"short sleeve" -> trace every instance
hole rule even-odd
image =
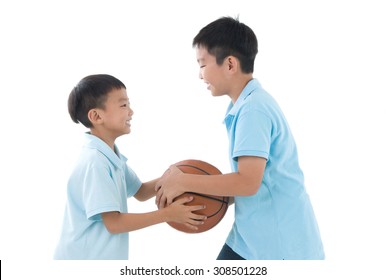
[[[83,201],[87,218],[94,220],[101,220],[100,214],[106,212],[117,211],[122,212],[121,195],[119,188],[116,184],[111,176],[111,173],[108,166],[103,164],[101,161],[95,161],[89,165],[83,183]]]
[[[272,121],[267,115],[262,112],[258,110],[245,110],[238,115],[235,132],[235,142],[234,147],[232,154],[233,159],[237,160],[238,157],[243,156],[255,156],[262,157],[268,160],[269,156],[271,142],[272,126]]]

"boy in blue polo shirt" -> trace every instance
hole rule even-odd
[[[69,179],[67,189],[67,202],[60,239],[54,255],[54,259],[74,259],[78,260],[91,259],[95,260],[128,259],[128,232],[159,223],[172,221],[184,224],[191,229],[197,229],[197,225],[202,224],[206,217],[192,213],[205,206],[185,206],[184,204],[193,198],[182,199],[175,202],[170,207],[147,213],[127,213],[127,198],[133,196],[138,200],[143,201],[155,196],[155,184],[157,179],[148,182],[142,183],[133,170],[126,163],[126,159],[119,151],[115,143],[117,137],[131,132],[130,124],[133,114],[126,91],[126,87],[121,81],[110,75],[93,75],[83,78],[70,94],[68,101],[68,109],[72,120],[76,123],[81,123],[90,130],[85,136],[85,143],[77,163]]]
[[[187,191],[192,191],[207,194],[234,197],[235,209],[235,220],[225,244],[218,257],[219,260],[238,259],[324,259],[324,251],[317,223],[310,200],[305,188],[303,174],[299,164],[296,144],[285,117],[275,100],[265,91],[257,80],[253,78],[254,60],[257,53],[257,40],[253,31],[247,26],[236,19],[224,17],[209,24],[198,33],[193,41],[200,70],[200,77],[207,85],[213,96],[229,96],[231,100],[224,121],[228,133],[229,143],[229,157],[233,173],[213,176],[205,176],[185,174],[173,165],[156,185],[157,195],[156,201],[161,208],[170,204],[176,196]]]

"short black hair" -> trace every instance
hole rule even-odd
[[[223,17],[214,21],[203,28],[200,31],[193,40],[193,47],[205,47],[211,55],[215,55],[217,64],[221,65],[226,57],[231,55],[236,57],[240,61],[241,69],[244,73],[253,73],[254,69],[254,62],[258,49],[258,44],[256,36],[252,29],[238,20],[231,17]]]
[[[98,108],[103,109],[106,101],[108,93],[115,89],[119,89],[123,88],[126,89],[125,85],[121,81],[114,77],[110,75],[104,74],[98,74],[96,75],[91,75],[84,78],[74,87],[69,96],[68,101],[68,110],[72,120],[76,123],[82,123],[85,127],[90,128],[92,127],[92,123],[90,121],[88,117],[88,113],[91,109]]]

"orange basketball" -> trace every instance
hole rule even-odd
[[[192,192],[188,192],[183,194],[176,198],[177,199],[186,196],[192,196],[195,198],[190,202],[184,205],[205,205],[206,209],[199,210],[194,213],[207,216],[207,219],[205,220],[203,225],[199,225],[197,230],[192,230],[186,227],[185,225],[173,222],[167,223],[172,227],[180,231],[188,233],[200,233],[208,230],[214,227],[221,221],[224,216],[226,212],[228,207],[229,197],[216,196],[196,193]],[[182,172],[190,174],[205,175],[217,175],[222,174],[217,168],[210,164],[200,160],[196,160],[190,159],[181,161],[175,164]]]

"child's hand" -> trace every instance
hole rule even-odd
[[[197,226],[203,224],[207,217],[202,215],[195,214],[194,212],[205,208],[205,205],[186,206],[184,204],[189,202],[193,200],[192,196],[184,197],[177,200],[171,204],[167,207],[162,209],[166,214],[166,222],[173,222],[182,223],[190,229],[194,230],[198,230]]]
[[[177,167],[173,165],[163,174],[160,180],[156,184],[155,189],[157,193],[156,198],[156,203],[159,209],[166,207],[171,204],[176,197],[184,193],[183,186],[177,182],[180,176],[184,173]]]

